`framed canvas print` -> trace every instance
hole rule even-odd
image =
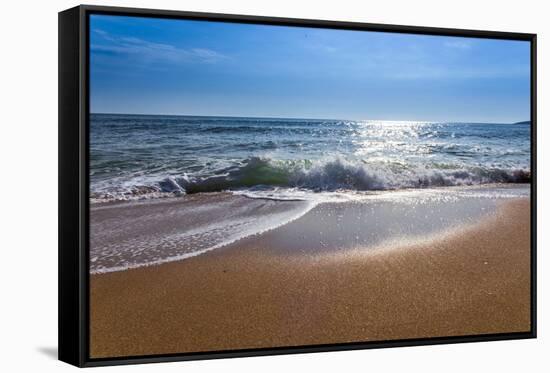
[[[536,35],[530,34],[88,6],[81,6],[59,13],[59,358],[71,364],[87,366],[526,338],[535,338],[536,220]]]

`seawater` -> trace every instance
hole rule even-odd
[[[200,192],[229,191],[249,195],[302,199],[311,194],[352,193],[407,189],[491,184],[530,183],[530,124],[381,121],[328,120],[179,116],[92,114],[90,120],[90,189],[92,202],[178,196]]]

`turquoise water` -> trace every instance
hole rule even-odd
[[[530,124],[447,123],[248,118],[178,116],[153,116],[92,114],[90,124],[90,169],[92,201],[152,198],[195,193],[224,191],[268,193],[272,197],[324,192],[371,191],[470,185],[521,183],[530,182]]]

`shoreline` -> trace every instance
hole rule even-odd
[[[378,250],[351,250],[326,252],[306,251],[294,254],[279,248],[286,242],[280,228],[244,239],[226,247],[184,260],[117,272],[92,275],[90,281],[91,357],[106,357],[320,344],[525,331],[530,330],[530,198],[520,198],[502,202],[495,212],[482,218],[477,225],[466,225],[434,238]],[[286,225],[300,230],[300,220]]]
[[[225,194],[243,196],[254,199],[266,199],[277,201],[303,201],[303,195],[294,197],[286,197],[280,198],[275,195],[266,194],[262,195],[258,193],[253,192],[249,194],[246,189],[242,189],[198,192],[186,193],[180,193],[156,191],[150,192],[137,189],[134,194],[129,193],[123,198],[115,198],[114,196],[109,198],[101,197],[90,197],[90,206],[93,208],[99,208],[135,204],[165,201],[166,202],[175,201],[186,198],[212,194]],[[323,193],[355,193],[375,196],[390,193],[397,193],[421,191],[448,191],[450,192],[471,189],[477,189],[481,191],[492,188],[505,190],[512,188],[530,187],[531,181],[527,182],[510,182],[502,183],[496,182],[490,183],[458,185],[417,187],[409,187],[390,189],[356,190],[346,190],[348,189],[320,191]],[[303,187],[302,192],[315,194],[320,192]],[[287,187],[287,189],[299,190],[302,188],[294,187]]]
[[[346,250],[352,247],[375,247],[388,241],[408,242],[412,239],[421,238],[471,223],[495,210],[500,201],[525,195],[529,189],[520,185],[494,185],[481,187],[455,187],[406,190],[372,193],[334,192],[305,193],[299,192],[301,199],[277,199],[263,192],[250,196],[243,192],[200,193],[178,198],[107,204],[91,207],[91,223],[90,272],[94,274],[118,271],[182,260],[216,250],[258,235],[270,235],[280,250],[291,252],[338,250]],[[272,235],[273,230],[282,231]]]

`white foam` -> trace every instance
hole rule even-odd
[[[427,166],[418,162],[407,162],[371,157],[366,161],[359,159],[347,159],[337,156],[328,156],[322,159],[312,160],[279,160],[266,157],[250,157],[229,166],[224,164],[222,168],[194,174],[185,173],[178,176],[172,173],[143,176],[133,174],[93,183],[92,188],[93,203],[103,200],[128,200],[163,197],[188,193],[225,191],[223,190],[256,189],[262,187],[304,189],[333,192],[342,189],[360,191],[374,191],[440,187],[484,185],[494,183],[525,183],[530,181],[530,169],[520,167],[501,167],[453,164]]]
[[[90,273],[94,274],[118,271],[170,262],[190,258],[230,244],[247,237],[263,233],[272,230],[289,223],[299,218],[316,206],[315,202],[307,201],[293,204],[278,212],[270,213],[268,207],[265,212],[249,214],[252,209],[262,209],[261,204],[256,203],[250,208],[246,207],[242,209],[242,213],[237,213],[220,219],[214,214],[210,213],[216,221],[189,229],[182,228],[180,232],[174,232],[169,234],[155,233],[147,235],[140,235],[119,241],[115,240],[105,245],[92,245],[90,257]],[[153,216],[150,223],[162,225],[162,221],[158,222],[158,216]],[[144,224],[143,220],[148,220],[141,218],[139,224]],[[128,221],[128,225],[132,225],[132,221]],[[103,236],[110,232],[102,232]]]
[[[463,186],[415,189],[405,189],[386,191],[368,191],[338,190],[329,192],[325,191],[316,192],[308,189],[298,188],[275,188],[245,189],[233,191],[234,194],[256,199],[270,199],[284,201],[309,201],[317,203],[332,203],[356,201],[392,201],[404,203],[419,203],[443,201],[453,201],[459,198],[479,198],[498,199],[526,197],[530,195],[529,185],[521,184],[511,184],[505,185],[493,184],[478,186]]]
[[[186,259],[223,247],[245,238],[263,233],[283,226],[302,217],[319,204],[348,202],[352,201],[361,203],[382,202],[398,203],[406,208],[431,203],[451,203],[463,199],[505,199],[529,196],[530,188],[524,185],[493,185],[481,187],[463,187],[420,189],[379,192],[338,191],[332,192],[316,192],[294,188],[284,188],[234,191],[233,196],[214,193],[197,199],[197,204],[183,202],[192,197],[184,197],[179,204],[164,200],[115,205],[100,205],[92,209],[90,268],[92,274],[118,271]]]

